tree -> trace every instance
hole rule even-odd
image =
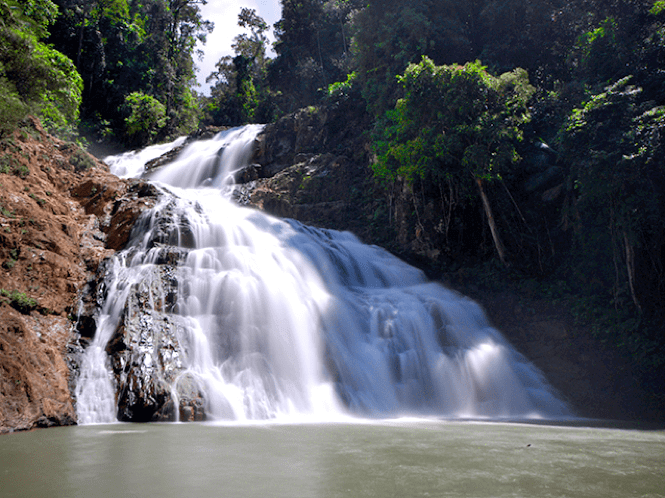
[[[373,166],[374,174],[385,182],[393,183],[402,178],[412,186],[417,180],[438,185],[446,185],[446,190],[458,192],[457,199],[472,199],[474,190],[479,194],[496,250],[501,260],[507,264],[507,256],[486,190],[485,184],[502,178],[519,159],[515,145],[522,137],[521,126],[530,119],[526,104],[535,89],[529,85],[527,73],[521,68],[494,78],[478,61],[462,65],[436,66],[430,58],[424,57],[419,64],[410,64],[405,73],[398,78],[403,90],[403,97],[377,126],[374,149],[378,159]],[[442,206],[443,214],[453,208],[451,203]]]
[[[233,48],[236,56],[223,56],[216,65],[217,70],[207,77],[207,81],[217,81],[211,90],[211,97],[207,99],[206,111],[210,120],[214,123],[226,125],[237,125],[245,123],[271,121],[274,116],[272,105],[273,96],[267,82],[267,73],[270,61],[266,55],[268,40],[266,33],[268,26],[254,9],[242,8],[238,18],[238,25],[249,30],[249,34],[241,33],[234,38]]]
[[[137,144],[149,143],[159,132],[166,124],[166,106],[154,98],[141,92],[134,92],[126,97],[125,102],[129,116],[125,119],[126,131],[127,136]]]
[[[39,114],[47,128],[64,128],[77,121],[81,101],[82,81],[71,60],[61,53],[41,41],[47,35],[50,24],[58,11],[57,6],[48,0],[33,0],[22,2],[17,2],[10,0],[0,0],[0,90],[3,95],[3,101],[0,105],[0,118],[5,131],[9,130],[29,112]]]
[[[191,89],[195,83],[193,59],[196,41],[203,41],[213,25],[201,18],[199,7],[205,0],[56,0],[65,14],[58,19],[49,41],[75,60],[85,83],[82,106],[82,117],[86,125],[99,135],[113,135],[122,141],[126,138],[134,142],[134,138],[125,137],[125,98],[134,92],[141,92],[152,97],[166,105],[167,123],[160,133],[164,136],[189,132],[198,125],[198,105]]]
[[[570,204],[568,220],[575,228],[574,240],[578,264],[577,277],[587,282],[584,287],[595,292],[603,292],[611,288],[614,305],[619,305],[623,296],[629,296],[636,308],[641,309],[643,299],[652,300],[663,293],[662,285],[663,269],[660,255],[665,228],[662,222],[663,217],[665,168],[663,161],[665,128],[665,108],[649,102],[640,102],[641,88],[630,85],[631,77],[626,77],[609,86],[572,111],[558,137],[563,158],[570,167],[568,189]],[[591,281],[596,282],[594,290]]]
[[[431,0],[407,4],[393,0],[371,0],[367,8],[358,14],[354,42],[359,79],[364,86],[365,97],[375,114],[380,115],[394,105],[399,88],[394,76],[403,72],[409,63],[417,63],[422,56],[427,56],[439,65],[468,62],[479,59],[496,72],[502,72],[521,67],[535,74],[540,66],[548,63],[549,38],[554,27],[552,19],[553,9],[551,0],[472,0],[464,2],[453,0]]]
[[[346,75],[354,69],[354,62],[350,49],[354,15],[366,4],[361,0],[281,0],[282,8],[282,17],[275,25],[275,33],[276,41],[274,47],[277,56],[271,65],[269,71],[269,80],[271,88],[280,93],[279,105],[283,112],[291,112],[298,108],[319,102],[325,95],[325,90],[329,84],[346,79]]]

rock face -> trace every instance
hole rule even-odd
[[[76,352],[81,350],[79,334],[74,326],[79,294],[92,279],[101,261],[110,255],[123,238],[123,226],[112,224],[113,208],[126,213],[124,198],[131,185],[110,174],[105,166],[73,144],[46,135],[37,120],[31,120],[24,129],[0,140],[0,315],[0,432],[75,423],[76,419],[71,389],[76,373]],[[127,214],[126,227],[133,225],[132,214]],[[93,331],[86,331],[84,319],[80,328],[89,336]]]
[[[112,259],[107,259],[99,266],[95,278],[90,281],[83,298],[78,328],[82,337],[92,338],[100,318],[100,313],[106,300],[122,300],[122,312],[106,347],[113,376],[116,394],[117,416],[119,420],[137,422],[160,421],[196,421],[205,419],[204,402],[198,383],[185,372],[187,344],[181,342],[186,338],[181,318],[172,313],[177,306],[178,282],[178,267],[185,259],[189,248],[194,246],[193,231],[190,222],[178,212],[175,200],[167,193],[141,181],[129,181],[125,192],[105,215],[109,225],[106,236],[107,247],[123,251],[121,258],[128,261],[140,260],[141,271],[131,272],[136,280],[125,281],[123,275],[117,274]],[[119,295],[109,296],[110,288],[116,279],[120,288],[128,287],[128,291]],[[156,217],[148,210],[158,203],[161,207]],[[95,211],[97,205],[92,201],[88,208]],[[90,188],[85,182],[80,188],[86,190]],[[151,237],[145,241],[143,236],[149,233]],[[146,257],[146,250],[151,251],[151,257]]]
[[[379,236],[384,202],[373,183],[369,166],[369,147],[363,133],[369,119],[362,106],[355,105],[350,101],[344,101],[334,106],[303,109],[283,118],[276,123],[267,125],[263,133],[257,137],[257,152],[253,160],[260,166],[259,173],[260,178],[246,188],[240,187],[241,197],[246,203],[277,216],[292,218],[316,226],[352,231],[362,239],[376,241]]]
[[[140,422],[151,421],[186,421],[203,420],[205,416],[203,396],[195,382],[184,373],[186,349],[182,347],[179,337],[185,336],[178,316],[169,313],[176,304],[177,280],[174,274],[175,268],[167,263],[153,267],[131,291],[123,316],[114,335],[106,348],[116,378],[118,413],[119,420]]]
[[[94,286],[95,274],[101,262],[126,242],[136,219],[149,202],[144,193],[152,187],[142,182],[127,182],[110,174],[107,167],[74,144],[61,141],[46,134],[37,120],[32,119],[22,130],[0,140],[0,330],[0,432],[76,423],[76,414],[71,394],[76,379],[79,353],[86,342],[94,333],[94,319],[84,311],[96,305],[83,298],[87,287]],[[83,310],[81,319],[76,321],[80,305]]]

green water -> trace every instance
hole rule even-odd
[[[665,432],[516,424],[424,421],[328,424],[224,426],[207,424],[171,424],[155,425],[117,424],[51,429],[0,437],[0,497],[164,497],[426,497],[665,497]]]

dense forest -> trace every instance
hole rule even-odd
[[[412,206],[412,222],[437,250],[433,262],[447,272],[465,265],[488,279],[494,273],[536,287],[553,299],[564,299],[601,341],[616,345],[647,368],[659,373],[665,365],[662,328],[665,305],[665,1],[641,0],[426,0],[408,3],[390,0],[281,0],[282,18],[274,27],[275,42],[271,52],[267,34],[271,28],[253,9],[241,8],[237,21],[243,31],[233,42],[234,55],[221,58],[209,80],[213,85],[209,96],[198,93],[195,78],[197,46],[214,27],[200,15],[201,0],[0,0],[0,134],[7,134],[31,114],[38,115],[50,132],[86,143],[103,142],[132,147],[186,134],[205,124],[224,125],[274,121],[302,107],[350,104],[363,113],[376,189],[385,200],[382,215],[391,220],[396,197],[407,195]]]

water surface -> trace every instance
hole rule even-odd
[[[410,497],[433,496],[458,497],[665,497],[665,432],[503,423],[454,422],[414,420],[323,424],[266,424],[240,425],[189,424],[114,424],[52,429],[0,437],[0,496],[5,497],[206,497]]]

